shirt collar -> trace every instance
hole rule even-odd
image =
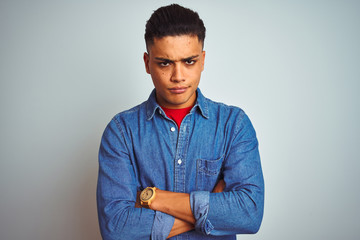
[[[197,109],[199,109],[200,112],[203,117],[207,119],[209,118],[209,114],[208,105],[207,99],[203,96],[199,88],[197,90],[197,100],[191,112],[193,112]],[[161,109],[161,107],[157,104],[156,99],[156,95],[155,88],[151,93],[148,99],[146,107],[147,120],[150,120],[154,115],[157,109]]]

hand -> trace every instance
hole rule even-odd
[[[221,179],[214,188],[212,192],[213,193],[218,193],[223,192],[226,186],[225,181],[222,179]]]

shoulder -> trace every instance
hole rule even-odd
[[[248,116],[243,109],[237,106],[231,105],[226,104],[221,102],[217,102],[210,99],[206,98],[206,101],[208,105],[209,113],[209,118],[215,119],[220,123],[227,129],[229,130],[235,135],[240,132],[246,130],[254,131],[253,126]]]
[[[113,118],[113,120],[118,121],[127,121],[135,118],[141,115],[146,113],[146,101],[142,103],[129,109],[122,111],[116,114]]]
[[[243,109],[237,106],[229,105],[221,102],[217,102],[212,100],[208,98],[205,98],[206,101],[208,105],[210,115],[214,115],[219,116],[217,115],[233,117],[239,120],[240,120],[246,116],[246,115]]]
[[[122,132],[126,130],[125,129],[137,124],[141,118],[146,118],[146,102],[144,102],[140,104],[131,108],[120,112],[113,116],[113,117],[108,125],[115,127]]]

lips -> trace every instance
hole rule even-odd
[[[179,94],[184,93],[187,89],[187,87],[177,87],[173,88],[169,88],[169,91],[174,94]]]

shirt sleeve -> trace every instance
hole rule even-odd
[[[166,239],[173,225],[174,219],[173,217],[145,208],[135,208],[138,185],[137,177],[129,153],[129,147],[126,142],[124,135],[116,119],[113,119],[108,125],[105,130],[101,141],[99,153],[99,170],[97,190],[97,202],[100,230],[104,240],[123,239],[153,239]]]
[[[258,143],[254,129],[248,117],[245,115],[240,123],[229,151],[224,160],[222,172],[226,186],[224,192],[220,193],[211,193],[203,191],[195,191],[190,194],[190,198],[191,208],[196,220],[195,229],[200,232],[206,235],[220,235],[243,234],[255,233],[259,230],[263,215],[264,199],[264,183],[258,148]]]
[[[156,211],[155,218],[152,229],[151,238],[153,240],[161,240],[166,239],[169,235],[171,230],[174,223],[175,218],[174,217],[167,214],[163,213],[159,211]]]

